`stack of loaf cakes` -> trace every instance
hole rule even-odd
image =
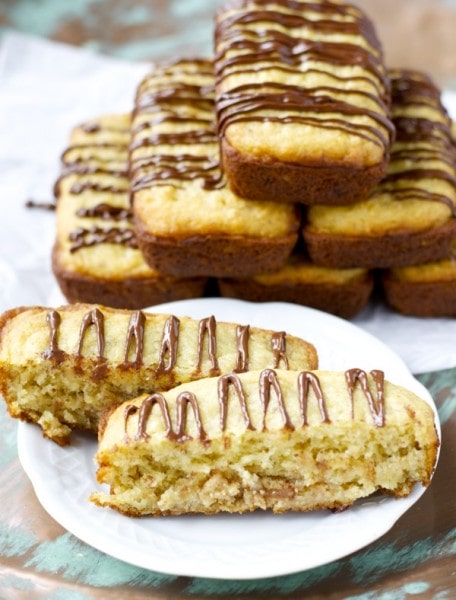
[[[57,240],[53,255],[53,270],[68,301],[97,302],[121,308],[137,308],[165,301],[215,294],[257,301],[291,301],[350,318],[365,306],[377,281],[392,307],[406,314],[456,315],[456,163],[450,121],[435,85],[427,75],[415,71],[387,69],[373,24],[361,10],[338,1],[232,0],[220,8],[215,19],[215,53],[213,59],[177,59],[157,64],[139,85],[131,115],[107,115],[76,127],[63,158],[63,171],[57,186]]]

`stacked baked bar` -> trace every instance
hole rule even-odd
[[[401,312],[414,313],[423,293],[424,314],[456,314],[452,253],[456,236],[455,156],[449,119],[441,103],[439,90],[425,74],[404,70],[387,70],[373,24],[360,9],[338,1],[232,0],[220,8],[215,19],[215,59],[178,59],[156,65],[138,87],[132,115],[104,117],[75,130],[78,141],[64,155],[64,171],[58,185],[58,234],[53,267],[67,299],[135,308],[168,300],[214,293],[256,301],[283,300],[307,305],[350,318],[364,307],[374,287],[374,272],[379,272],[387,300]],[[435,289],[441,288],[446,301],[432,302]]]

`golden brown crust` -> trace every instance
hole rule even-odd
[[[258,237],[254,238],[221,234],[215,235],[194,236],[181,239],[153,236],[145,230],[141,222],[136,221],[136,229],[137,239],[146,261],[153,268],[176,277],[197,277],[207,275],[214,277],[246,276],[273,271],[283,265],[290,254],[298,238],[297,233],[271,239]]]
[[[52,257],[52,268],[61,290],[68,302],[72,303],[79,302],[99,304],[115,308],[132,309],[143,308],[171,301],[203,297],[208,278],[175,278],[157,273],[153,276],[149,277],[124,278],[119,280],[112,279],[96,278],[66,270],[60,266],[58,248],[56,244]]]
[[[370,296],[373,286],[373,275],[367,272],[364,276],[353,279],[341,284],[335,284],[318,282],[314,283],[297,280],[265,285],[254,279],[220,279],[218,283],[220,292],[222,296],[242,299],[257,302],[279,301],[290,302],[321,310],[348,319],[354,316],[364,308]]]
[[[308,228],[304,228],[303,235],[310,258],[317,264],[335,268],[350,268],[354,267],[377,268],[387,268],[421,264],[446,258],[450,255],[453,240],[456,234],[456,219],[454,218],[441,226],[421,232],[410,232],[406,231],[392,232],[379,236],[367,236],[337,235],[313,231]]]
[[[381,164],[360,168],[350,166],[324,165],[306,165],[268,160],[261,160],[244,156],[231,146],[226,139],[222,139],[221,144],[225,174],[233,191],[242,197],[254,200],[264,200],[288,203],[336,205],[352,204],[367,197],[385,174],[387,167],[387,158]]]
[[[2,333],[5,326],[18,315],[23,312],[29,311],[29,307],[25,306],[13,308],[6,311],[0,315],[0,348],[2,341]],[[1,379],[0,382],[1,384]]]
[[[405,315],[421,317],[456,317],[456,281],[410,281],[406,279],[399,279],[387,272],[382,275],[382,281],[385,297],[389,305],[397,311]]]

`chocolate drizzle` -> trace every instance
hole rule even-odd
[[[213,316],[200,320],[198,330],[197,362],[196,370],[201,370],[204,341],[207,336],[208,356],[211,364],[210,375],[213,376],[218,375],[220,371],[216,354],[217,352],[216,323],[216,319]]]
[[[133,218],[133,214],[131,208],[118,207],[104,202],[88,208],[81,208],[76,211],[76,216],[83,218],[98,218],[103,220],[124,221],[132,222]]]
[[[249,365],[249,356],[248,345],[250,333],[250,325],[243,326],[239,325],[236,329],[237,357],[234,372],[237,373],[248,371]]]
[[[163,394],[153,394],[145,398],[140,404],[137,431],[134,440],[148,440],[147,423],[154,404],[159,404],[163,418],[166,438],[178,441],[185,441],[192,438],[185,433],[187,403],[192,406],[200,441],[208,441],[203,425],[197,397],[191,392],[181,392],[176,399],[177,418],[175,434],[170,417],[168,402]],[[376,388],[376,402],[369,388],[367,372],[354,368],[344,372],[345,380],[352,408],[351,417],[354,421],[353,394],[358,381],[367,401],[375,428],[385,426],[384,403],[384,372],[376,370],[370,372]],[[239,375],[232,373],[220,377],[217,382],[217,394],[219,409],[219,425],[222,433],[227,429],[228,402],[234,396],[238,400],[246,430],[256,431],[249,413],[249,404]],[[258,400],[262,408],[260,431],[267,431],[266,419],[271,401],[271,393],[275,394],[282,421],[282,428],[291,431],[296,430],[287,412],[283,393],[277,372],[271,369],[264,369],[260,374],[258,385]],[[309,426],[307,416],[309,391],[312,389],[318,404],[322,425],[331,423],[328,413],[326,402],[318,376],[310,371],[302,371],[297,376],[297,387],[301,428]],[[129,417],[138,411],[138,407],[128,404],[124,411],[124,425],[126,433]]]
[[[142,401],[139,413],[138,422],[138,430],[135,437],[136,441],[141,439],[146,440],[150,437],[146,432],[147,423],[152,409],[155,404],[158,404],[161,410],[162,416],[164,421],[167,437],[171,437],[173,433],[172,426],[167,403],[163,395],[159,393],[155,393],[148,396]]]
[[[145,81],[138,91],[132,128],[133,138],[129,148],[130,160],[131,192],[135,192],[152,187],[170,185],[180,188],[187,182],[199,180],[203,189],[210,190],[220,189],[226,185],[219,162],[217,135],[215,131],[214,94],[212,78],[212,64],[209,60],[183,61],[159,66]],[[160,151],[160,146],[184,146],[186,150],[173,153],[168,150]],[[202,83],[200,84],[187,82],[189,76]],[[143,152],[148,147],[153,147],[153,152]],[[210,84],[203,83],[209,78]],[[176,128],[169,127],[177,124]]]
[[[54,202],[45,202],[37,201],[32,199],[28,199],[25,204],[26,208],[41,209],[51,211],[55,211],[56,209],[56,203]]]
[[[273,368],[278,368],[281,362],[285,363],[283,368],[288,369],[289,367],[288,358],[286,354],[286,332],[274,332],[272,336],[271,341],[272,348],[274,361],[273,364]]]
[[[126,343],[124,357],[124,364],[133,364],[136,368],[143,364],[144,341],[145,323],[146,319],[144,314],[140,309],[131,315],[130,321],[128,326]],[[129,361],[130,350],[134,340],[135,346],[135,357],[133,361]]]
[[[322,423],[329,423],[330,421],[328,415],[324,398],[319,379],[315,374],[309,371],[304,371],[299,373],[298,378],[298,391],[301,420],[301,425],[304,426],[308,424],[307,417],[307,406],[309,390],[309,387],[311,387],[316,397],[320,411]]]
[[[53,360],[59,364],[65,359],[66,355],[58,346],[58,333],[61,320],[60,312],[59,314],[57,310],[50,310],[46,315],[46,319],[49,329],[49,335],[50,339],[48,348],[42,354],[45,359]]]
[[[450,209],[452,217],[456,217],[456,155],[452,140],[449,118],[441,102],[439,90],[428,77],[420,72],[408,70],[392,70],[390,74],[392,86],[393,120],[396,130],[395,143],[393,147],[387,175],[373,193],[372,199],[386,193],[396,200],[415,200],[439,202],[444,204]],[[454,193],[433,192],[432,188],[435,183],[430,185],[427,180],[446,183]]]
[[[351,402],[352,410],[352,418],[354,418],[354,393],[357,382],[359,382],[362,390],[367,400],[374,424],[379,427],[383,427],[385,418],[384,411],[384,372],[377,370],[372,370],[370,373],[376,385],[376,400],[375,402],[368,385],[367,376],[366,371],[356,368],[345,371],[345,376]]]
[[[132,367],[139,368],[144,365],[144,353],[147,317],[143,311],[139,310],[131,313],[126,333],[122,367]],[[179,344],[180,321],[176,316],[170,315],[164,323],[158,354],[156,373],[171,373],[175,367],[177,360]],[[205,345],[211,366],[209,372],[211,376],[220,374],[220,369],[217,357],[217,324],[214,316],[199,320],[198,327],[196,372],[201,372]],[[93,326],[96,330],[98,354],[99,359],[103,358],[105,346],[105,329],[103,312],[97,307],[85,313],[82,318],[76,356],[81,357],[84,338],[89,327]],[[63,360],[66,354],[58,348],[59,329],[61,322],[61,314],[56,310],[49,310],[46,315],[46,319],[49,329],[49,347],[42,353],[45,359]],[[250,325],[236,327],[236,346],[235,351],[236,357],[233,372],[240,372],[247,371],[249,367],[249,354],[248,349],[250,330]],[[277,347],[277,361],[283,360],[288,367],[288,361],[284,341],[286,335],[282,332],[278,334],[271,333],[271,342],[273,347]]]
[[[69,234],[70,247],[69,251],[73,253],[81,249],[101,244],[115,244],[134,249],[138,248],[135,232],[131,227],[133,212],[128,203],[128,192],[127,147],[120,143],[99,143],[95,140],[87,143],[70,146],[62,155],[62,173],[54,187],[54,193],[57,199],[62,193],[62,183],[70,178],[70,184],[65,191],[65,197],[68,202],[70,196],[76,196],[88,192],[83,204],[93,200],[93,204],[76,207],[74,214],[80,219],[95,219],[114,222],[119,226],[103,227],[96,225],[78,227]],[[128,134],[128,123],[121,127],[113,127],[108,123],[89,122],[80,126],[87,133],[107,132],[111,131]],[[116,201],[112,204],[104,199],[106,194],[117,195]],[[78,204],[74,198],[70,200]]]
[[[225,431],[226,427],[228,403],[229,391],[230,387],[233,389],[239,401],[246,428],[252,430],[254,430],[250,417],[244,392],[241,382],[238,376],[234,374],[221,376],[218,381],[218,396],[220,412],[220,427],[222,431]]]
[[[85,314],[82,320],[80,330],[78,345],[76,353],[78,357],[82,357],[82,350],[84,339],[89,327],[93,326],[96,332],[96,336],[98,353],[98,358],[99,360],[103,359],[105,344],[104,321],[104,316],[99,308],[94,308],[94,309]]]
[[[88,228],[79,228],[70,233],[69,240],[74,243],[70,248],[70,252],[73,253],[82,248],[89,247],[102,243],[106,243],[122,245],[136,250],[138,247],[136,236],[134,230],[130,229],[116,227],[106,228],[95,226]]]
[[[389,85],[382,62],[381,47],[371,23],[362,12],[351,6],[343,6],[330,2],[296,2],[284,0],[268,4],[239,0],[230,4],[228,9],[220,11],[216,31],[216,55],[217,123],[219,136],[224,137],[228,127],[239,122],[271,122],[308,124],[325,129],[334,129],[367,139],[383,148],[387,152],[394,130],[389,117]],[[271,70],[305,76],[316,71],[335,84],[316,87],[278,84],[274,80],[274,74],[267,80],[258,80],[258,73]],[[344,79],[330,73],[332,66],[360,67],[366,75],[356,75],[370,84],[375,93],[347,89],[343,84]],[[230,89],[224,83],[226,79],[239,74],[246,75],[246,83]],[[369,46],[345,41],[342,36],[367,39]],[[365,102],[359,102],[355,96],[367,98],[372,108],[367,108]],[[332,37],[337,35],[339,39],[335,42]]]
[[[157,367],[157,371],[166,373],[172,371],[176,363],[178,346],[180,320],[172,314],[167,320],[164,327],[160,347],[159,358]],[[165,365],[166,355],[169,359]]]
[[[289,418],[285,405],[282,391],[276,372],[270,369],[266,369],[261,372],[259,382],[260,394],[260,398],[263,408],[263,413],[262,430],[266,431],[266,418],[271,397],[271,388],[275,391],[276,396],[283,422],[283,427],[290,430],[294,430],[294,427]]]
[[[142,402],[139,410],[138,427],[134,440],[148,440],[149,436],[146,431],[147,423],[154,405],[158,404],[160,408],[165,427],[165,436],[172,441],[183,442],[193,439],[189,435],[185,433],[187,422],[187,418],[188,406],[191,406],[200,441],[205,441],[206,434],[202,424],[198,403],[194,394],[187,392],[183,392],[178,395],[176,403],[177,412],[176,427],[176,432],[173,429],[167,402],[163,395],[159,393],[155,393],[146,397]],[[133,405],[127,405],[124,411],[125,434],[128,440],[127,430],[129,417],[137,412],[137,408]]]
[[[77,195],[87,191],[102,193],[118,194],[122,194],[126,193],[127,189],[119,186],[103,185],[99,183],[91,181],[86,181],[84,182],[77,182],[72,185],[70,189],[70,193]]]

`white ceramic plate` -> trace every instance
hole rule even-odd
[[[329,511],[276,515],[260,512],[244,515],[189,516],[132,519],[109,509],[101,509],[88,502],[89,494],[100,487],[95,478],[96,467],[93,457],[96,451],[96,441],[88,435],[75,435],[71,447],[62,448],[43,438],[38,427],[21,422],[18,432],[19,459],[32,482],[39,500],[50,515],[64,527],[80,539],[105,553],[140,567],[178,575],[233,579],[257,578],[282,575],[313,568],[348,555],[375,540],[388,531],[402,514],[410,508],[425,491],[418,485],[407,499],[396,499],[377,496],[358,503],[345,512],[334,514]],[[435,408],[427,391],[410,373],[400,358],[375,338],[350,323],[319,311],[295,305],[280,303],[254,304],[236,300],[210,298],[170,303],[154,307],[154,311],[202,318],[213,314],[217,319],[287,331],[311,341],[319,351],[320,367],[324,369],[347,369],[353,367],[384,370],[387,379],[411,389],[424,398]]]

